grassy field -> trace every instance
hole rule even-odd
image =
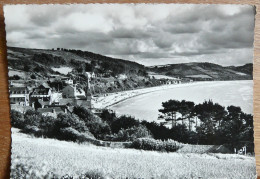
[[[180,178],[226,178],[231,178],[246,179],[255,178],[255,159],[252,157],[241,156],[230,154],[195,154],[173,153],[164,153],[149,151],[145,151],[130,149],[115,149],[95,146],[87,144],[79,144],[70,142],[60,141],[52,139],[34,138],[27,135],[18,133],[15,131],[12,135],[12,169],[24,163],[26,164],[25,168],[31,170],[27,173],[35,174],[34,178],[41,177],[52,171],[60,177],[68,174],[76,177],[84,173],[89,172],[101,173],[104,176],[108,176],[108,178]]]

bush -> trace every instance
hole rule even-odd
[[[40,136],[44,135],[44,131],[41,129],[40,129],[36,126],[34,126],[26,125],[22,130],[23,133],[27,133],[32,134],[36,136]]]
[[[33,73],[30,77],[32,78],[30,79],[36,79],[36,77]]]
[[[73,109],[73,113],[77,115],[82,121],[84,121],[89,130],[95,137],[100,139],[104,139],[104,138],[107,134],[111,134],[111,132],[110,127],[106,121],[104,121],[99,117],[95,115],[89,110],[81,106],[75,106]]]
[[[90,139],[94,139],[93,135],[89,133],[81,133],[75,129],[74,129],[71,127],[66,127],[68,128],[64,128],[60,129],[60,134],[61,132],[60,138],[64,140],[71,141],[83,142],[88,140]]]
[[[20,80],[22,78],[20,76],[16,75],[9,77],[10,80]]]
[[[111,129],[113,133],[117,133],[122,129],[127,129],[135,126],[139,126],[140,124],[140,122],[136,120],[134,120],[136,119],[130,116],[126,116],[124,115],[122,116],[121,116],[111,124]]]
[[[108,177],[105,177],[103,173],[98,171],[90,171],[88,172],[87,172],[84,174],[80,176],[80,178],[89,179],[104,179]]]
[[[42,136],[51,138],[55,138],[63,140],[78,141],[82,142],[88,139],[94,139],[94,137],[89,131],[88,127],[87,127],[85,122],[80,120],[76,115],[66,114],[58,114],[57,118],[55,118],[48,116],[43,116],[38,113],[38,112],[30,110],[28,110],[23,117],[22,113],[20,113],[16,111],[11,111],[11,115],[14,120],[12,121],[15,125],[13,126],[19,126],[20,129],[22,129],[22,132],[35,135],[36,136]]]
[[[10,116],[11,114],[11,121],[12,127],[16,127],[20,129],[24,127],[24,118],[22,113],[14,110],[11,110]]]
[[[27,110],[25,114],[24,115],[24,121],[25,125],[35,126],[39,126],[42,116],[39,112],[32,110]]]
[[[122,141],[132,141],[138,138],[150,138],[151,136],[150,131],[144,126],[139,126],[137,127],[136,126],[126,129],[121,129],[115,137],[115,140]]]
[[[135,140],[134,140],[131,147],[137,149],[149,150],[160,151],[174,152],[181,148],[184,144],[178,142],[173,140],[166,140],[166,141],[151,139],[153,138],[140,138]]]
[[[71,127],[79,131],[80,132],[88,132],[89,130],[86,124],[87,123],[83,121],[78,118],[77,116],[68,114],[64,114],[60,113],[62,114],[58,114],[57,118],[54,125],[55,125],[56,129],[58,128],[62,128]]]

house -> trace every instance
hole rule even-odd
[[[194,81],[212,81],[213,79],[211,76],[202,74],[200,75],[190,75],[185,77],[189,78]]]
[[[73,80],[71,79],[66,79],[64,82],[69,85],[73,85]]]
[[[93,72],[85,72],[85,74],[88,78],[89,79],[93,79],[97,77],[97,75]]]
[[[125,74],[120,74],[116,77],[118,78],[116,79],[123,80],[127,79],[127,75]]]
[[[62,89],[62,95],[64,98],[60,100],[60,104],[64,104],[65,105],[70,104],[74,105],[85,106],[89,108],[93,107],[92,106],[91,102],[92,100],[92,96],[90,92],[90,88],[89,90],[88,88],[87,95],[84,90],[81,89],[76,87],[76,85],[69,85]]]
[[[48,105],[52,103],[52,91],[50,87],[46,84],[45,83],[41,85],[36,88],[33,88],[33,90],[31,94],[30,95],[30,102],[33,107],[37,109],[38,108],[42,108],[46,105]]]
[[[10,103],[13,104],[17,104],[21,106],[29,106],[30,102],[29,97],[29,91],[27,87],[11,87],[9,88],[10,98]]]
[[[77,85],[67,85],[66,87],[62,89],[62,96],[65,98],[79,98],[86,97],[85,95],[85,91],[83,89],[77,88]]]
[[[168,79],[160,79],[160,83],[163,84],[169,85],[172,84],[180,84],[181,83],[181,79],[177,78],[172,78]]]
[[[37,109],[37,113],[38,111],[41,115],[46,116],[50,116],[56,118],[57,118],[57,115],[61,113],[63,113],[67,114],[68,111],[66,106],[48,106],[45,108],[41,108]]]

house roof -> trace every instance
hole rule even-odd
[[[60,113],[66,111],[64,110],[60,107],[52,107],[50,108],[39,108],[37,111],[40,113],[44,113],[51,112],[52,113],[54,109],[56,113]]]
[[[77,98],[83,100],[83,99],[87,99],[86,96],[82,95],[78,96],[77,97]]]
[[[33,95],[48,95],[50,88],[34,88],[32,94]]]
[[[213,78],[211,77],[210,76],[201,74],[202,75],[190,75],[185,77],[194,78]]]
[[[28,92],[28,88],[26,87],[10,87],[9,89],[10,93],[15,93],[19,94],[23,93]]]
[[[43,106],[49,105],[49,101],[44,101],[40,99],[37,101]]]
[[[37,88],[52,88],[46,83],[42,83],[44,84],[42,84]]]

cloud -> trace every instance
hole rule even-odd
[[[234,65],[252,62],[253,58],[253,52],[254,20],[255,10],[253,6],[245,5],[202,5],[180,4],[97,4],[79,5],[75,4],[73,5],[8,5],[4,6],[4,10],[7,36],[7,45],[29,48],[54,48],[61,47],[65,48],[86,50],[105,55],[135,61],[147,65],[201,61],[205,61],[227,65]]]

